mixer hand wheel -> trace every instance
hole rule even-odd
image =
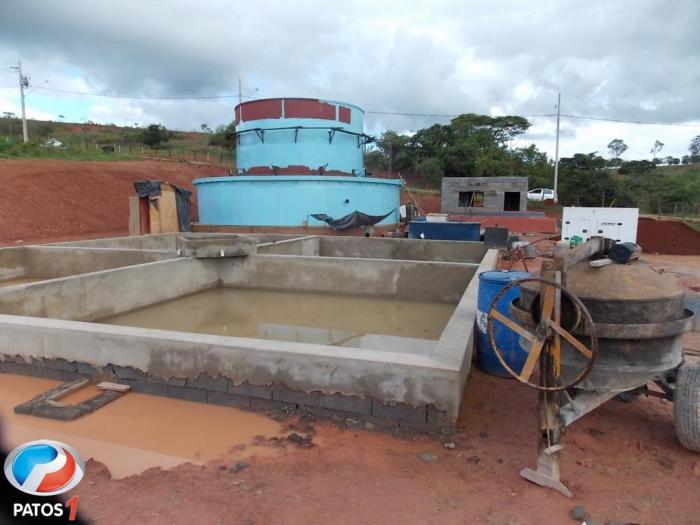
[[[487,333],[495,355],[505,369],[520,382],[544,391],[563,391],[580,383],[590,372],[598,352],[598,341],[594,323],[588,311],[579,298],[568,291],[560,284],[552,280],[534,277],[512,281],[500,290],[491,303],[487,318]],[[527,282],[539,282],[541,290],[541,315],[534,332],[510,319],[496,309],[500,300],[510,289]],[[543,349],[554,359],[555,367],[559,369],[560,350],[558,344],[560,336],[586,358],[585,365],[577,376],[567,384],[546,385],[541,373],[538,384],[531,381]],[[528,356],[521,370],[516,371],[507,363],[502,351],[496,344],[493,327],[494,319],[502,324],[530,343]],[[576,309],[575,316],[579,326],[584,325],[591,345],[587,346],[561,326],[560,300],[557,300],[557,292],[570,300],[570,304]]]

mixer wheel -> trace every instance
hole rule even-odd
[[[691,451],[700,452],[700,361],[685,361],[679,368],[675,385],[674,404],[674,424],[677,437],[683,447]]]

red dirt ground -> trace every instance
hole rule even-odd
[[[127,522],[161,525],[176,523],[288,524],[327,523],[349,524],[362,523],[536,525],[579,524],[568,515],[575,504],[583,506],[595,522],[633,523],[655,525],[694,525],[699,523],[700,455],[683,450],[676,440],[672,420],[672,405],[664,400],[643,397],[632,403],[609,402],[570,426],[563,440],[562,477],[575,494],[572,500],[528,483],[517,475],[522,467],[533,466],[536,450],[536,392],[514,381],[484,375],[473,365],[469,376],[456,433],[439,439],[424,437],[409,439],[322,423],[315,423],[317,446],[306,450],[290,446],[282,457],[253,458],[248,469],[234,475],[228,470],[236,461],[225,457],[203,466],[184,464],[166,472],[156,468],[122,480],[112,480],[103,465],[91,461],[80,489],[80,509],[99,524],[118,525]],[[646,256],[652,266],[668,271],[687,289],[700,285],[700,257]],[[684,347],[692,352],[700,350],[699,334],[685,334]],[[437,456],[437,462],[426,463],[417,456],[426,451]],[[453,450],[443,446],[444,441],[456,444]]]
[[[89,236],[128,235],[128,197],[134,194],[132,182],[142,179],[158,179],[165,180],[193,191],[192,180],[199,177],[223,174],[221,167],[197,166],[185,163],[149,161],[84,162],[32,160],[0,160],[0,243],[11,243],[19,241],[55,241],[72,238]],[[194,212],[196,217],[196,199],[192,198]]]
[[[700,233],[682,222],[675,220],[658,220],[644,217],[639,219],[637,243],[641,246],[645,252],[672,255],[700,255]]]
[[[403,439],[373,432],[340,429],[327,423],[316,423],[316,433],[321,444],[309,450],[290,447],[284,457],[252,459],[250,467],[236,475],[227,470],[235,461],[226,458],[201,466],[185,464],[167,472],[156,468],[121,480],[111,480],[104,466],[89,462],[86,480],[80,485],[81,511],[101,524],[141,523],[162,525],[175,523],[294,524],[321,523],[353,524],[358,523],[552,525],[575,523],[568,515],[573,505],[581,505],[599,522],[683,525],[697,524],[700,507],[696,489],[700,483],[700,457],[682,449],[675,440],[669,403],[647,397],[630,404],[610,402],[573,425],[565,437],[562,467],[563,477],[576,494],[572,501],[519,478],[519,469],[532,465],[535,457],[536,397],[534,391],[514,381],[492,377],[472,369],[467,387],[458,432],[447,438],[456,448],[447,450],[436,438]],[[436,463],[426,463],[417,456],[428,451],[438,458]]]
[[[405,189],[401,191],[401,204],[412,202],[411,195],[424,214],[432,213],[441,213],[441,195],[425,194],[421,194],[413,192],[410,195]]]
[[[564,437],[562,476],[576,494],[573,501],[528,483],[517,475],[522,467],[533,466],[536,450],[536,392],[513,381],[487,376],[472,366],[457,432],[442,439],[422,437],[414,440],[361,430],[343,429],[329,423],[315,423],[318,446],[307,450],[290,447],[284,457],[250,459],[248,468],[235,474],[221,466],[231,467],[232,459],[225,457],[202,466],[184,464],[168,471],[157,469],[114,481],[102,465],[89,461],[86,477],[79,487],[80,511],[99,524],[141,523],[158,525],[188,523],[215,524],[400,523],[524,525],[577,523],[568,516],[572,505],[583,505],[595,521],[679,525],[700,523],[700,456],[681,449],[674,435],[670,403],[652,398],[642,398],[629,405],[611,401],[574,424]],[[190,189],[193,178],[221,173],[221,169],[160,162],[91,163],[28,161],[0,161],[0,181],[4,189],[0,199],[0,240],[47,240],[126,233],[127,223],[127,196],[132,194],[131,182],[140,178],[162,178]],[[700,257],[651,258],[651,263],[676,274],[687,289],[700,286]],[[439,211],[439,196],[417,195],[425,212]],[[426,463],[417,457],[422,452],[434,453],[438,462]],[[685,339],[686,348],[700,350],[698,337]],[[441,441],[455,443],[455,449],[445,449]]]

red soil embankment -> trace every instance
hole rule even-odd
[[[27,160],[0,160],[0,243],[27,241],[42,241],[101,235],[126,235],[128,231],[128,197],[134,195],[133,182],[142,179],[156,179],[168,181],[178,186],[194,191],[192,180],[196,178],[224,174],[223,168],[217,167],[154,161],[126,161],[104,162]],[[196,199],[192,196],[193,211],[196,218]]]
[[[681,221],[671,220],[659,220],[643,217],[639,221],[638,226],[637,243],[648,253],[656,253],[670,255],[700,255],[700,232],[693,229]]]

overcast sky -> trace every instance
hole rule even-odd
[[[700,0],[552,1],[333,1],[140,0],[0,0],[0,111],[20,112],[15,77],[9,67],[20,59],[35,88],[27,99],[29,117],[57,120],[60,113],[69,121],[89,120],[125,124],[161,122],[169,128],[188,130],[231,122],[235,100],[169,101],[88,97],[50,91],[44,88],[134,96],[201,96],[238,94],[237,79],[242,78],[244,95],[257,97],[296,96],[328,98],[354,103],[368,111],[438,114],[473,113],[535,115],[554,113],[557,93],[562,92],[562,113],[626,120],[683,123],[687,126],[645,126],[563,118],[561,155],[597,151],[607,156],[606,144],[620,137],[631,147],[624,158],[650,158],[649,151],[656,138],[666,144],[661,154],[685,155],[690,138],[700,133]],[[374,134],[388,128],[406,132],[450,119],[435,117],[407,117],[367,114],[365,130]],[[537,117],[526,140],[553,155],[555,122],[552,117]]]

